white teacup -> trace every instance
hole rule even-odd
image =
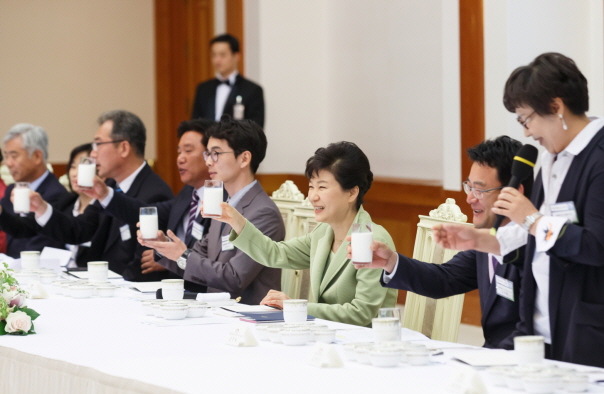
[[[358,264],[368,264],[372,262],[373,258],[373,253],[370,247],[373,241],[372,225],[371,223],[367,224],[353,223],[351,233],[352,262]]]
[[[21,265],[22,270],[36,270],[40,269],[40,251],[20,251]]]
[[[401,332],[400,319],[393,317],[386,317],[382,318],[376,318],[372,319],[372,330],[374,335],[374,339],[376,343],[397,341],[401,341]]]
[[[89,274],[89,282],[107,282],[108,278],[108,261],[92,261],[87,263],[88,270]]]
[[[162,295],[163,299],[168,300],[182,300],[184,296],[184,279],[165,279],[161,281],[162,283]]]
[[[514,352],[516,355],[517,361],[519,365],[536,364],[542,363],[544,359],[545,349],[543,336],[518,336],[514,338]]]
[[[284,320],[286,324],[291,324],[302,323],[307,320],[307,311],[308,301],[303,299],[293,299],[291,300],[283,300],[283,312]]]

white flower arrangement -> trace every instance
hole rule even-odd
[[[8,334],[15,335],[22,335],[35,334],[33,322],[39,315],[36,311],[26,307],[27,292],[19,287],[18,281],[13,276],[13,270],[8,268],[7,263],[1,263],[0,268],[0,335],[4,335]]]

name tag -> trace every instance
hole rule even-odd
[[[226,251],[233,250],[234,248],[234,246],[229,240],[230,235],[224,235],[226,236],[222,236],[222,251]]]
[[[121,240],[123,241],[127,241],[131,239],[131,234],[129,226],[127,224],[120,227]]]
[[[202,238],[204,226],[197,222],[193,222],[192,232],[192,236],[196,239],[199,240]]]
[[[513,282],[502,277],[498,275],[495,275],[496,285],[496,294],[513,302],[514,302],[514,286]]]
[[[553,217],[563,217],[567,219],[572,223],[578,223],[578,219],[574,203],[572,200],[567,202],[563,202],[554,204],[550,206],[550,209]]]

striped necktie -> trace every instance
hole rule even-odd
[[[199,197],[196,191],[197,190],[193,190],[192,198],[189,209],[189,213],[188,217],[189,219],[186,233],[185,237],[189,237],[192,233],[193,224],[197,215],[198,209]]]

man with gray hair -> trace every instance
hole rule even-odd
[[[47,201],[52,205],[68,192],[59,182],[56,177],[47,170],[46,163],[48,155],[48,140],[46,132],[41,127],[23,123],[12,127],[3,140],[5,162],[15,182],[28,182],[30,189],[36,191]],[[17,238],[16,229],[3,225],[7,216],[15,215],[12,203],[10,199],[14,184],[7,187],[5,194],[0,203],[0,225],[7,234],[7,255],[14,258],[20,258],[20,251],[26,250],[33,251],[40,251],[46,246],[62,248],[63,244],[41,234],[23,238]],[[33,217],[33,212],[27,215]]]

